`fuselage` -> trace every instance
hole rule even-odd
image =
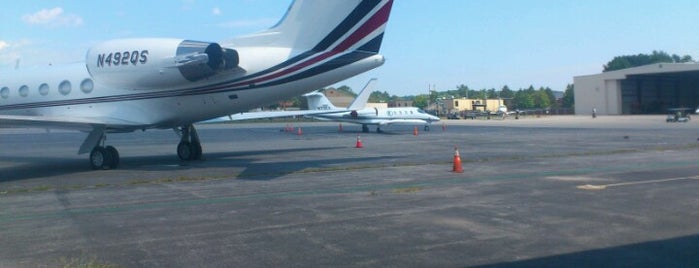
[[[431,115],[420,109],[415,107],[396,107],[383,109],[375,108],[367,108],[356,111],[350,111],[342,113],[328,114],[312,116],[321,119],[345,122],[367,125],[402,124],[400,123],[413,124],[420,123],[429,124],[440,120],[438,117]]]
[[[329,70],[318,75],[303,77],[303,69],[295,70],[298,74],[282,81],[273,74],[261,75],[257,74],[285,61],[294,54],[288,49],[256,47],[252,48],[236,48],[240,54],[240,68],[233,72],[220,74],[184,85],[160,89],[137,89],[125,87],[117,87],[101,81],[99,77],[93,77],[84,63],[79,63],[13,70],[5,77],[0,79],[0,114],[12,115],[55,117],[110,118],[123,123],[125,129],[110,129],[114,131],[126,131],[148,128],[170,128],[248,110],[278,100],[282,100],[305,93],[309,90],[325,86],[380,66],[385,61],[380,54],[362,55],[355,52],[346,52],[347,57],[354,57],[355,61],[350,64],[334,64],[327,62],[305,68],[319,67]]]

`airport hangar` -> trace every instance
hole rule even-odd
[[[574,77],[575,115],[590,115],[595,108],[598,114],[619,115],[646,114],[665,114],[669,108],[691,108],[693,112],[699,105],[699,64],[693,63],[658,63],[638,67],[606,72],[599,74]]]

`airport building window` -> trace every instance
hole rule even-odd
[[[89,93],[93,91],[94,85],[93,81],[91,79],[87,78],[82,81],[80,87],[82,92],[83,91],[85,93]]]
[[[0,96],[4,99],[8,98],[9,96],[10,91],[8,87],[2,87],[4,88],[0,89]]]
[[[49,90],[49,88],[48,84],[44,83],[39,86],[39,91],[40,95],[44,96],[48,94]]]
[[[65,80],[59,84],[59,92],[63,95],[68,95],[71,91],[71,83],[67,80]]]
[[[19,92],[20,96],[25,97],[27,97],[29,92],[29,90],[28,86],[24,85],[19,88]]]

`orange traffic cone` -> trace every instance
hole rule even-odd
[[[297,135],[299,136],[303,134],[301,127],[299,127],[298,130]]]
[[[455,146],[455,150],[453,162],[453,168],[452,172],[458,173],[462,173],[464,172],[462,166],[460,157],[458,149]]]
[[[363,145],[359,135],[358,134],[356,144],[356,148],[363,148]]]
[[[413,135],[416,136],[418,136],[418,128],[416,127],[414,127]]]

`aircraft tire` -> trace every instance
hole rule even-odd
[[[104,149],[109,156],[110,160],[111,161],[107,162],[107,166],[111,169],[115,169],[119,166],[120,162],[120,157],[118,152],[116,148],[112,146],[108,146]]]
[[[111,156],[104,147],[98,146],[91,151],[89,158],[91,166],[94,170],[102,169],[106,169],[110,167],[109,163],[113,161]]]
[[[197,142],[193,142],[195,143],[191,143],[191,151],[193,152],[192,159],[193,160],[200,160],[202,156],[202,150],[201,143]]]
[[[191,143],[187,141],[183,141],[178,144],[177,148],[177,152],[178,156],[181,160],[188,161],[192,160],[195,152],[194,153],[193,147]]]

